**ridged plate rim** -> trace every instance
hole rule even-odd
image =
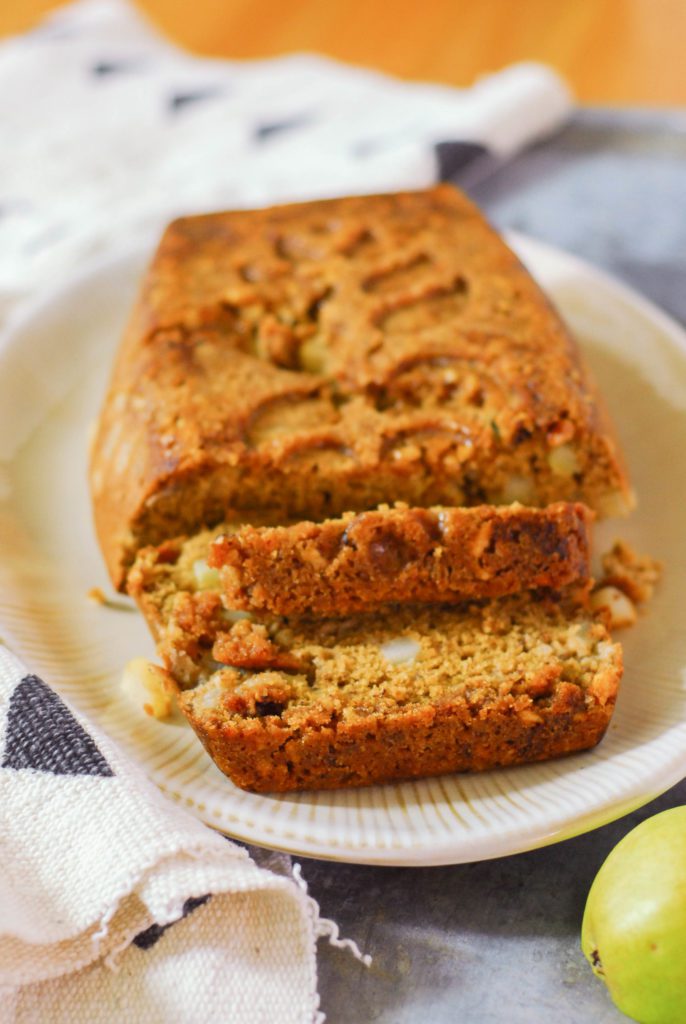
[[[674,601],[686,600],[686,566],[679,548],[667,595],[660,595],[628,641],[627,672],[631,697],[621,695],[615,722],[597,751],[550,763],[471,776],[451,776],[359,790],[266,797],[242,793],[219,774],[188,730],[147,720],[119,692],[119,675],[127,657],[152,650],[134,617],[85,606],[83,582],[103,585],[105,577],[92,535],[83,535],[83,565],[61,559],[60,536],[69,552],[71,520],[86,521],[85,496],[75,475],[66,496],[58,485],[54,504],[40,509],[42,491],[29,482],[52,456],[56,465],[85,459],[81,436],[94,409],[88,381],[103,378],[148,251],[140,250],[110,256],[34,303],[0,338],[0,481],[6,495],[0,536],[0,631],[12,649],[127,750],[161,789],[212,826],[242,840],[304,856],[370,864],[408,866],[447,864],[503,856],[555,842],[605,823],[652,799],[686,774],[686,648],[667,636],[668,656],[659,648],[647,665],[642,653],[656,629],[672,624]],[[555,248],[514,233],[509,243],[576,326],[590,324],[596,350],[643,375],[647,389],[663,389],[677,416],[686,403],[686,332],[656,307],[608,275]],[[655,339],[664,366],[651,367],[633,334]],[[83,379],[69,390],[60,377],[74,374],[70,359],[83,358]],[[670,523],[652,523],[641,528],[666,544]],[[38,578],[45,592],[39,609],[25,597]],[[610,387],[610,406],[624,402],[620,376]],[[624,344],[609,332],[625,321],[633,327]],[[89,331],[102,342],[103,352],[88,351]],[[613,408],[622,428],[631,423],[626,408]],[[51,641],[63,626],[73,642]],[[627,445],[629,461],[647,458]],[[27,408],[16,402],[20,388]],[[647,712],[640,701],[648,695]]]

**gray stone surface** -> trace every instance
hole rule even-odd
[[[375,958],[369,970],[347,953],[319,942],[320,999],[329,1024],[449,1024],[606,1024],[628,1020],[614,1008],[604,988],[587,966],[578,944],[585,898],[596,871],[613,846],[637,822],[661,809],[686,801],[685,781],[642,810],[589,834],[541,850],[481,863],[424,869],[385,869],[302,860],[303,873],[324,915],[336,919],[342,932]],[[558,137],[536,147],[471,191],[499,228],[515,228],[568,250],[609,270],[686,322],[686,115],[679,113],[594,111],[581,111]]]
[[[686,321],[686,112],[645,113],[591,110],[578,113],[569,125],[553,139],[535,147],[470,191],[498,228],[514,228],[558,246],[608,270],[649,297],[677,318]]]
[[[669,806],[686,802],[686,782],[681,783],[655,802],[629,816],[589,834],[536,851],[480,863],[421,869],[373,868],[302,860],[303,873],[324,914],[337,918],[342,934],[355,939],[374,959],[369,970],[354,960],[350,953],[319,943],[320,993],[328,1024],[558,1024],[617,1024],[628,1019],[615,1009],[602,983],[595,978],[580,951],[579,934],[586,896],[598,868],[617,841],[642,819]]]

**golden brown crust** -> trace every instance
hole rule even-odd
[[[215,764],[238,786],[256,792],[278,792],[307,789],[328,789],[361,786],[455,772],[471,772],[547,760],[591,748],[602,739],[611,717],[615,701],[587,703],[578,687],[562,684],[553,701],[542,709],[532,708],[531,702],[507,697],[487,706],[472,706],[462,698],[413,706],[382,718],[373,714],[347,724],[332,717],[306,732],[266,718],[234,719],[196,714],[192,691],[180,696],[180,705]],[[618,670],[614,667],[607,672],[609,690],[616,691]]]
[[[591,514],[585,505],[558,503],[539,510],[520,506],[420,509],[403,506],[366,512],[320,523],[303,522],[287,527],[256,528],[248,525],[231,534],[221,534],[210,547],[208,565],[219,570],[226,607],[286,615],[338,616],[365,611],[390,603],[451,601],[501,596],[523,590],[545,587],[557,589],[589,575]]]
[[[209,532],[177,546],[175,561],[151,548],[141,552],[129,577],[129,587],[156,634],[160,655],[182,690],[178,703],[219,767],[240,787],[262,791],[353,786],[460,770],[476,770],[561,756],[597,744],[610,720],[622,671],[620,647],[612,643],[602,622],[595,621],[585,606],[589,583],[563,593],[537,592],[453,605],[396,605],[375,613],[323,620],[273,617],[257,622],[237,617],[223,607],[218,591],[194,589],[194,566],[205,558],[213,535]]]
[[[416,506],[580,500],[602,511],[614,500],[628,503],[628,486],[614,437],[603,420],[574,342],[530,276],[466,198],[447,185],[423,192],[351,198],[182,219],[169,226],[150,269],[120,352],[92,451],[91,478],[97,529],[113,581],[121,587],[138,547],[224,520],[228,509],[273,509],[276,516],[319,519],[400,499]]]

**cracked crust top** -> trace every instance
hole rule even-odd
[[[149,270],[120,351],[94,443],[90,474],[97,530],[113,581],[120,588],[138,548],[224,520],[229,509],[272,510],[276,521],[289,517],[317,519],[400,499],[416,506],[582,500],[602,514],[630,504],[630,493],[614,437],[590,385],[575,344],[536,284],[474,206],[452,187],[442,185],[424,192],[350,198],[184,218],[169,226]]]

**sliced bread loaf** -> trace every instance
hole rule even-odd
[[[540,591],[495,599],[452,604],[387,606],[382,612],[323,620],[274,617],[258,621],[227,609],[206,560],[213,533],[207,532],[190,540],[142,550],[130,575],[129,587],[157,638],[159,653],[180,687],[179,705],[218,767],[240,787],[260,792],[356,786],[454,771],[471,771],[548,759],[592,747],[602,738],[611,716],[622,670],[621,649],[587,610],[584,586],[562,594]]]

